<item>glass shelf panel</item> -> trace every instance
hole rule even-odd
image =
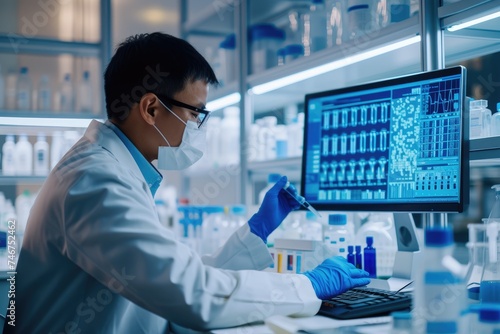
[[[19,35],[25,38],[50,38],[67,41],[99,42],[101,25],[100,20],[100,0],[47,1],[17,0],[2,0],[0,7],[0,32]],[[16,12],[16,16],[11,14]]]

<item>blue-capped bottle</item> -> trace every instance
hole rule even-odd
[[[373,241],[374,241],[372,236],[367,236],[366,239],[367,246],[364,249],[364,264],[363,269],[369,273],[371,278],[376,278],[377,276],[376,259],[376,250],[373,246]]]
[[[495,192],[495,201],[487,220],[484,218],[486,235],[487,247],[484,266],[480,284],[480,299],[481,303],[491,303],[500,304],[500,183],[491,187]]]
[[[361,251],[361,247],[360,245],[356,245],[355,248],[355,264],[356,268],[361,269],[363,269],[363,256]]]
[[[347,259],[348,263],[355,265],[355,256],[353,252],[354,252],[354,247],[351,245],[349,245],[347,249],[348,249]]]
[[[452,229],[445,227],[432,227],[425,230],[425,236],[424,261],[416,278],[416,288],[414,294],[413,327],[415,333],[459,333],[461,318],[466,308],[467,293],[463,278],[456,274],[454,266],[455,261],[452,257],[454,242]]]
[[[479,306],[478,317],[479,322],[477,330],[477,333],[492,334],[496,334],[500,333],[500,305],[491,303],[489,304],[482,304]]]
[[[352,234],[347,226],[347,216],[344,214],[330,214],[329,217],[328,224],[325,228],[324,233],[324,237],[323,239],[326,247],[327,247],[329,256],[343,256],[345,259],[347,255],[347,245],[354,239]]]

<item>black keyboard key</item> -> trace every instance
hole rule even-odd
[[[352,319],[364,317],[386,315],[396,311],[408,309],[411,307],[411,296],[401,293],[395,294],[394,292],[371,288],[354,288],[330,300],[323,301],[319,314],[339,319]]]

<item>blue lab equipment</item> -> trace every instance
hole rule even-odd
[[[347,261],[352,264],[355,265],[355,257],[353,253],[354,251],[354,247],[351,245],[349,245],[348,248]]]
[[[376,269],[376,249],[372,246],[373,244],[373,237],[371,236],[367,236],[366,239],[367,247],[364,248],[364,270],[366,270],[370,275],[369,277],[373,278],[377,278]]]
[[[363,268],[362,255],[361,251],[361,247],[360,245],[356,245],[355,248],[356,253],[355,254],[355,264],[356,268],[361,269]]]

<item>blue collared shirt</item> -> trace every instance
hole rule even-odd
[[[106,120],[105,125],[106,125],[113,130],[122,141],[129,151],[137,164],[143,176],[149,187],[153,197],[158,189],[163,178],[160,172],[150,163],[120,129],[110,122]]]

